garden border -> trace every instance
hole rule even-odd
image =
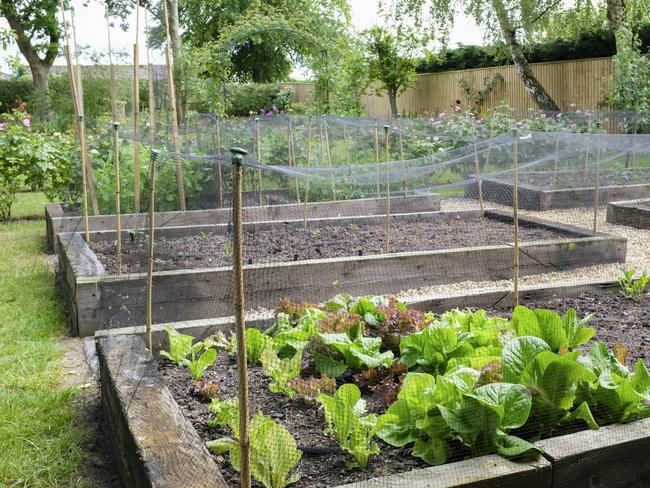
[[[512,244],[348,257],[279,263],[245,265],[245,290],[248,308],[273,307],[284,297],[296,300],[308,295],[314,300],[323,300],[342,292],[354,295],[395,293],[424,286],[473,280],[478,281],[508,279],[512,276]],[[59,234],[59,265],[58,274],[74,335],[87,336],[102,328],[116,328],[135,323],[144,323],[144,294],[146,273],[107,277],[102,266],[79,234]],[[193,320],[231,315],[232,307],[231,287],[233,270],[229,267],[154,272],[156,283],[153,306],[154,323]],[[627,250],[627,239],[600,233],[594,238],[588,230],[538,219],[520,219],[520,225],[535,225],[570,233],[578,237],[521,243],[520,276],[604,263],[624,263]],[[460,212],[438,212],[395,215],[392,219],[399,220],[454,218],[459,215],[474,215],[475,211]],[[383,220],[383,216],[370,217],[349,217],[343,221],[360,223]],[[512,216],[500,212],[486,211],[485,216],[499,220],[512,221]],[[272,225],[262,222],[247,225],[257,226]],[[290,225],[301,225],[303,221],[291,221]],[[329,219],[311,222],[316,225]],[[313,276],[319,276],[318,282],[314,283]],[[135,312],[143,316],[134,318]]]
[[[513,463],[495,454],[340,486],[336,488],[362,488],[366,487],[399,488],[407,484],[412,488],[449,488],[453,487],[476,488],[518,488],[525,485],[529,488],[592,488],[597,485],[612,488],[642,488],[650,482],[650,458],[645,454],[650,447],[650,418],[626,424],[609,425],[594,431],[588,430],[544,440],[538,443],[544,452],[538,460],[526,463]],[[176,466],[193,465],[197,459],[205,460],[206,450],[193,427],[182,415],[177,404],[168,405],[171,394],[162,379],[155,360],[139,336],[112,335],[102,331],[96,337],[101,374],[102,401],[110,424],[122,429],[115,439],[123,473],[139,476],[137,483],[129,486],[181,486],[204,486],[196,484],[202,477],[185,471],[189,478],[180,480]],[[559,294],[567,296],[589,291],[606,294],[615,288],[615,282],[601,282],[533,287],[521,291],[533,297],[545,297]],[[163,442],[156,440],[157,449],[148,450],[131,439],[147,439],[147,433],[159,433],[160,427],[149,413],[153,407],[153,412],[166,411],[173,427],[166,430]],[[456,306],[464,306],[474,298],[480,301],[476,306],[498,296],[502,304],[511,298],[505,288],[471,295],[456,295]],[[184,454],[189,457],[186,464],[177,447],[189,439],[193,439]],[[453,296],[437,297],[434,302],[420,301],[419,305],[424,308],[427,303],[449,303]],[[216,466],[210,457],[203,466],[211,472]],[[133,395],[134,383],[145,389],[141,395]],[[174,463],[165,462],[170,452],[174,452]],[[150,466],[160,467],[156,470],[146,469]],[[220,475],[212,475],[219,483]],[[140,408],[144,402],[148,408]]]
[[[527,210],[538,211],[584,207],[593,207],[595,199],[595,188],[574,188],[551,190],[539,189],[519,183],[518,191],[519,208]],[[623,185],[611,185],[599,187],[599,198],[601,206],[610,201],[638,198],[650,198],[650,183],[645,184]],[[492,178],[481,177],[483,198],[488,201],[508,206],[513,206],[514,193],[513,184]],[[464,186],[464,194],[465,198],[478,199],[478,181],[474,181]]]
[[[610,202],[607,206],[607,215],[606,220],[608,223],[627,226],[639,229],[650,229],[650,199],[638,199],[633,200]],[[643,203],[646,204],[646,208],[639,205]]]
[[[368,198],[364,199],[308,203],[307,207],[309,219],[332,217],[363,215],[380,215],[386,212],[386,198]],[[228,207],[218,209],[166,212],[156,213],[157,222],[173,223],[174,227],[225,224],[231,221],[232,209]],[[62,204],[47,204],[45,208],[45,215],[48,249],[55,254],[58,250],[58,233],[81,232],[83,228],[82,217],[66,215]],[[296,220],[304,218],[305,204],[281,204],[261,207],[257,206],[243,207],[244,222]],[[391,198],[391,210],[392,214],[439,211],[441,207],[441,197],[437,194],[427,194],[425,195],[399,196]],[[88,216],[89,231],[106,231],[115,229],[115,215]],[[148,214],[121,214],[121,225],[124,230],[148,226]]]

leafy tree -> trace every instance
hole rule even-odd
[[[384,91],[388,96],[392,115],[396,117],[399,113],[397,105],[397,96],[413,85],[416,77],[415,62],[412,58],[402,54],[409,48],[405,39],[395,36],[383,27],[374,27],[364,32],[368,54],[369,81],[378,82],[377,95],[381,95]]]
[[[5,18],[13,32],[15,41],[21,53],[27,61],[32,74],[34,88],[43,94],[48,92],[48,73],[58,54],[61,32],[57,18],[58,0],[0,0],[0,16]]]
[[[561,3],[557,0],[392,0],[395,19],[401,26],[412,20],[420,27],[427,18],[425,14],[429,13],[429,19],[442,33],[447,33],[454,22],[458,12],[463,11],[474,18],[478,25],[485,27],[488,32],[499,33],[509,52],[518,74],[534,102],[542,109],[548,111],[558,111],[559,107],[534,75],[522,48],[522,41],[530,38],[532,33],[539,28],[540,19],[557,9]]]

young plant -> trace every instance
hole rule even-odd
[[[187,357],[192,351],[192,344],[194,337],[182,334],[169,326],[165,326],[164,329],[167,334],[170,347],[170,351],[161,351],[160,355],[167,358],[171,361],[180,366],[184,365]]]
[[[201,380],[206,369],[215,363],[217,358],[217,350],[203,342],[198,342],[191,347],[190,358],[185,360],[184,362],[189,368],[195,381]]]
[[[333,393],[336,388],[336,381],[326,375],[323,375],[319,378],[312,377],[305,379],[298,377],[293,379],[288,382],[288,386],[292,388],[295,392],[307,402],[311,403],[316,401],[320,394],[325,393]]]
[[[265,374],[270,377],[273,381],[269,386],[269,390],[273,393],[281,393],[292,399],[295,395],[295,392],[287,383],[300,374],[302,357],[302,351],[296,352],[292,357],[280,359],[273,349],[268,346],[261,354],[260,360]]]
[[[552,311],[541,309],[531,310],[523,306],[517,306],[513,312],[512,327],[518,336],[531,336],[543,339],[554,352],[569,351],[591,339],[595,333],[595,329],[585,326],[593,317],[589,315],[579,321],[575,309],[569,309],[564,318]]]
[[[396,399],[408,371],[406,365],[400,362],[394,362],[390,368],[381,367],[375,368],[369,368],[353,376],[356,384],[371,391],[375,397],[386,405],[392,404]]]
[[[356,370],[360,370],[364,368],[389,367],[393,361],[393,355],[391,351],[380,352],[382,342],[381,338],[370,338],[359,335],[352,340],[346,333],[326,334],[320,333],[318,337],[323,345],[334,351],[342,357],[343,361],[333,358],[321,353],[314,353],[314,361],[318,370],[322,373],[334,378],[341,375],[350,367]]]
[[[204,400],[209,401],[215,398],[219,392],[220,388],[219,384],[213,381],[209,380],[199,380],[197,381],[193,381],[190,387],[190,392],[194,395]]]
[[[618,279],[618,282],[622,289],[622,293],[627,297],[635,301],[639,301],[643,295],[647,286],[650,281],[650,276],[644,271],[642,275],[638,278],[635,278],[636,273],[635,269],[622,267],[621,270],[621,275]]]
[[[300,479],[300,473],[292,473],[303,453],[297,449],[296,441],[289,431],[280,424],[258,412],[251,422],[249,435],[250,439],[250,465],[252,477],[266,488],[284,488]],[[236,471],[240,471],[240,464],[241,454],[238,439],[238,432],[233,429],[235,438],[222,438],[207,443],[208,448],[219,455],[228,451],[231,464]],[[228,415],[232,417],[233,409],[228,409]]]
[[[379,453],[379,447],[373,439],[376,432],[377,416],[373,414],[364,416],[366,409],[365,401],[361,399],[361,393],[358,387],[352,384],[346,384],[341,386],[333,396],[322,394],[318,397],[318,401],[322,404],[329,432],[335,436],[342,448],[353,456],[355,460],[347,463],[349,469],[357,467],[363,469],[367,467],[370,455]]]

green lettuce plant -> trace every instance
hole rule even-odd
[[[192,350],[192,344],[194,340],[194,337],[180,333],[168,325],[163,328],[167,334],[170,348],[169,351],[160,350],[160,355],[165,357],[179,366],[183,365],[186,359],[190,354]]]
[[[331,396],[323,394],[319,395],[318,400],[323,407],[329,432],[335,436],[342,448],[354,457],[354,461],[346,463],[348,468],[366,468],[371,454],[379,454],[380,450],[373,438],[376,432],[377,422],[377,416],[373,414],[365,415],[366,409],[365,401],[361,399],[361,392],[355,384],[344,384]]]
[[[281,393],[292,399],[295,395],[295,391],[287,383],[300,374],[302,357],[302,351],[296,352],[292,357],[286,358],[280,358],[272,348],[268,347],[261,352],[260,360],[265,374],[270,377],[273,381],[269,386],[269,390],[274,393]]]
[[[378,337],[372,338],[359,335],[352,340],[346,333],[332,334],[321,334],[317,335],[322,344],[339,354],[344,359],[341,361],[321,353],[315,355],[315,363],[320,372],[334,378],[344,373],[349,367],[358,370],[365,368],[373,368],[382,366],[389,367],[393,361],[393,353],[389,351],[381,352],[382,339]]]
[[[579,320],[575,309],[570,309],[563,318],[555,312],[543,309],[531,310],[523,306],[517,306],[513,312],[512,323],[512,328],[518,336],[533,336],[544,340],[555,353],[564,350],[571,350],[591,339],[595,333],[595,329],[585,326],[593,317],[589,316]]]

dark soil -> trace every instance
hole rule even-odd
[[[245,231],[244,262],[248,264],[273,263],[350,256],[375,255],[384,253],[385,226],[379,225],[331,225],[309,230],[278,224],[275,228],[256,232]],[[391,253],[503,244],[513,241],[513,225],[492,219],[459,219],[448,221],[417,223],[395,223],[391,228]],[[179,238],[155,239],[155,271],[226,266],[232,264],[231,235],[204,234]],[[128,273],[145,272],[147,264],[147,244],[144,238],[137,236],[133,240],[125,239],[122,246],[124,271]],[[92,249],[110,274],[115,273],[115,242],[101,241],[89,243]],[[532,227],[521,225],[520,230],[521,241],[548,240],[568,237],[568,234],[540,227]]]
[[[594,339],[605,342],[611,348],[615,342],[621,343],[629,349],[628,358],[628,366],[632,367],[634,362],[638,359],[650,360],[650,295],[645,295],[640,301],[635,301],[620,295],[609,295],[597,296],[587,294],[574,298],[556,298],[541,302],[523,302],[528,308],[545,308],[563,314],[570,308],[575,308],[579,317],[583,317],[589,314],[595,314],[589,325],[597,329]],[[487,308],[488,313],[496,314],[510,317],[509,309],[506,314],[502,309],[493,309]]]
[[[545,173],[519,173],[519,181],[520,185],[542,190],[552,190],[585,188],[595,188],[596,174],[592,171],[586,173],[579,171],[571,171],[565,172],[559,171],[555,179],[551,172]],[[640,184],[647,184],[650,180],[650,174],[647,170],[643,171],[639,171],[622,170],[619,172],[603,171],[600,175],[600,186],[622,186]]]
[[[378,440],[382,455],[372,457],[366,470],[347,470],[345,463],[351,459],[347,454],[303,455],[298,466],[302,479],[291,487],[300,488],[327,488],[377,477],[427,467],[426,463],[409,455],[409,449],[392,447]],[[323,434],[326,425],[322,411],[315,405],[307,404],[298,399],[292,400],[283,395],[271,393],[268,388],[270,382],[259,365],[251,366],[248,374],[250,410],[251,414],[260,411],[280,422],[293,434],[299,446],[339,448],[336,439]],[[174,397],[187,418],[191,421],[204,442],[233,434],[228,429],[208,427],[207,423],[211,416],[208,411],[208,404],[191,395],[189,389],[192,379],[188,368],[180,368],[163,359],[161,370]],[[224,399],[237,396],[237,370],[234,357],[229,357],[226,353],[220,352],[217,363],[206,372],[203,379],[214,380],[220,385],[218,397]],[[239,486],[239,474],[231,468],[227,454],[213,456],[229,486]],[[351,377],[342,377],[343,383],[353,381]],[[369,406],[377,403],[370,401]],[[256,487],[262,486],[254,483]]]
[[[595,296],[583,295],[576,298],[559,298],[539,303],[525,303],[531,308],[547,308],[562,313],[573,306],[581,317],[592,312],[596,316],[589,325],[598,328],[594,339],[603,341],[612,347],[614,343],[623,343],[629,350],[627,362],[631,367],[636,359],[650,359],[650,297],[646,296],[638,302],[616,295]],[[298,467],[303,477],[294,487],[299,488],[307,487],[324,488],[427,467],[425,463],[411,456],[408,448],[395,448],[378,440],[381,450],[381,456],[373,456],[366,471],[346,470],[345,463],[348,457],[343,454],[312,455],[304,454]],[[317,406],[270,393],[268,389],[269,381],[259,366],[251,366],[249,370],[249,380],[251,412],[261,411],[282,423],[295,437],[299,446],[337,447],[336,440],[323,434],[325,424],[322,412]],[[187,368],[179,368],[162,359],[161,370],[173,395],[204,441],[232,435],[225,429],[207,427],[210,416],[206,403],[191,395],[189,391],[191,376]],[[207,371],[204,379],[216,381],[220,385],[219,398],[224,399],[237,396],[235,359],[221,352],[217,363]],[[239,486],[238,475],[230,466],[228,456],[214,455],[215,460],[230,486]],[[380,414],[383,409],[377,400],[364,392],[370,410]],[[454,460],[466,457],[468,453],[456,445]],[[496,309],[487,309],[493,314],[508,316],[512,310]],[[354,381],[353,377],[343,377],[341,383]],[[568,429],[557,434],[572,432]]]

